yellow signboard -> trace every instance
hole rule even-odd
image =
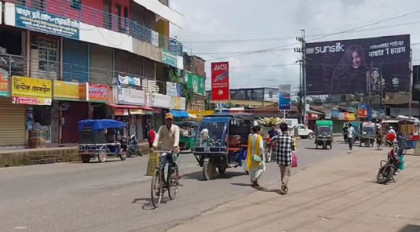
[[[349,113],[349,116],[348,121],[355,121],[356,119],[356,115],[353,113]]]
[[[73,100],[75,101],[79,100],[79,83],[77,82],[69,82],[54,80],[54,99],[63,100]]]
[[[35,78],[15,76],[13,76],[12,79],[11,91],[13,99],[13,103],[18,104],[43,105],[51,105],[52,97],[52,84],[51,80]]]

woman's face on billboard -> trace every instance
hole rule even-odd
[[[362,60],[361,56],[360,55],[357,51],[353,51],[352,54],[352,65],[354,69],[358,69],[360,67]]]

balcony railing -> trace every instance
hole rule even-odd
[[[107,29],[117,32],[126,34],[160,48],[167,50],[169,49],[169,38],[154,31],[136,22],[129,19],[84,5],[83,4],[75,3],[69,0],[62,0],[48,1],[48,5],[42,0],[32,0],[30,4],[24,0],[5,0],[8,2],[18,5],[52,14],[58,16],[75,20],[88,24]],[[123,14],[123,10],[121,8],[121,14]]]
[[[148,92],[154,92],[162,94],[166,94],[166,82],[156,80],[152,80],[152,77],[148,77],[115,70],[107,69],[100,67],[89,67],[66,63],[48,60],[43,60],[8,54],[0,54],[0,73],[4,76],[23,76],[46,79],[71,81],[76,80],[82,83],[88,81],[94,84],[102,84],[111,85],[115,83],[119,75],[124,76],[128,76],[140,78],[141,82],[141,86],[139,88]],[[89,79],[90,76],[101,76],[100,82],[94,82]]]

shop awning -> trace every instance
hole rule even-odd
[[[197,117],[197,115],[188,113],[189,114],[189,118],[196,119]]]
[[[189,117],[189,113],[185,111],[173,110],[170,111],[173,116],[177,118],[187,118]]]
[[[110,104],[106,104],[114,108],[127,109],[142,109],[142,107],[140,106],[128,105],[124,105]]]

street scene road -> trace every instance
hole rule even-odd
[[[163,231],[191,219],[218,206],[240,198],[256,191],[249,186],[249,176],[245,175],[241,168],[228,169],[226,174],[209,181],[202,181],[202,171],[192,154],[182,154],[180,160],[182,179],[177,197],[173,202],[166,199],[158,209],[153,210],[149,202],[150,196],[150,177],[146,176],[148,157],[131,158],[123,162],[116,159],[106,163],[68,163],[0,169],[0,219],[0,231],[38,231],[42,232],[75,231]],[[316,163],[320,163],[333,157],[348,154],[348,147],[338,138],[332,150],[316,150],[312,140],[301,140],[298,150],[299,158],[299,167],[292,170],[292,175]],[[279,170],[275,163],[270,163],[260,182],[264,187],[279,181]],[[356,147],[354,152],[363,148]]]

